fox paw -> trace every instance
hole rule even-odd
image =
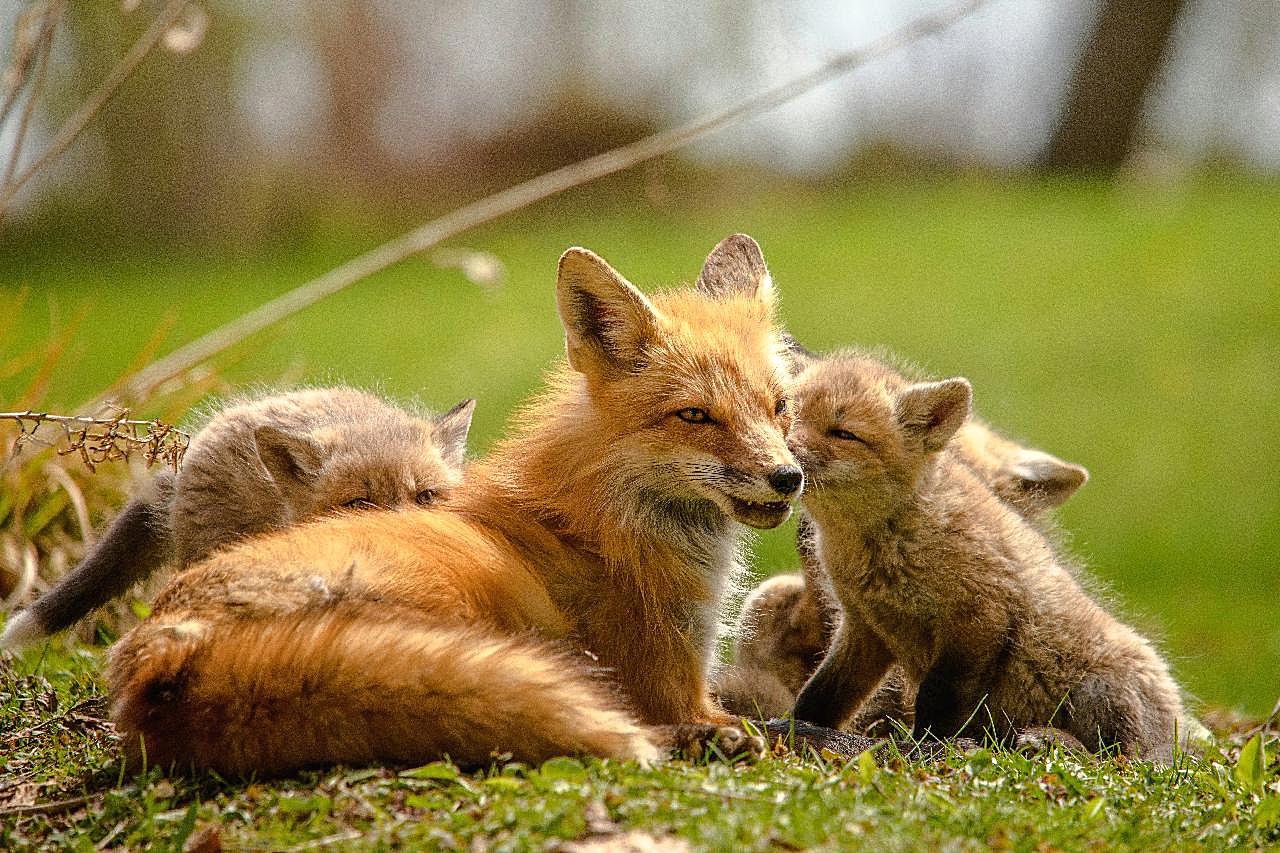
[[[1084,752],[1088,751],[1082,742],[1069,732],[1053,727],[1046,726],[1042,727],[1030,727],[1019,732],[1015,735],[1013,745],[1017,751],[1026,754],[1037,754],[1047,752],[1054,746],[1070,750]]]
[[[666,727],[674,756],[694,761],[716,759],[736,762],[740,761],[754,762],[763,757],[767,750],[765,738],[747,733],[741,726],[694,723]]]

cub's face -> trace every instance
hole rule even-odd
[[[818,507],[834,504],[862,508],[868,512],[887,511],[910,497],[926,458],[941,450],[968,415],[971,393],[967,380],[954,379],[941,382],[909,383],[895,371],[874,359],[860,356],[835,356],[809,364],[800,374],[793,391],[798,417],[789,440],[811,484],[805,494],[806,505]]]
[[[333,510],[396,509],[414,506],[430,507],[442,501],[462,482],[466,439],[475,402],[468,399],[443,415],[427,421],[394,408],[371,409],[366,418],[357,422],[346,422],[300,434],[264,426],[254,432],[258,453],[290,515],[285,522],[298,522]]]
[[[425,428],[406,428],[391,436],[382,435],[376,444],[336,447],[321,466],[309,488],[294,493],[295,511],[300,519],[335,509],[400,509],[412,506],[429,507],[445,499],[462,480],[461,468],[446,463],[432,439],[428,424]]]

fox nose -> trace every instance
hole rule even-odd
[[[803,474],[800,468],[793,465],[776,467],[767,477],[769,483],[775,491],[784,496],[791,496],[799,491],[803,483]]]

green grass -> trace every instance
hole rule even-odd
[[[552,296],[556,258],[569,244],[593,247],[642,287],[691,279],[708,248],[731,231],[751,232],[762,244],[781,293],[783,319],[809,347],[883,344],[938,375],[965,375],[974,381],[978,411],[1012,435],[1088,467],[1093,478],[1060,512],[1073,548],[1112,592],[1117,608],[1145,631],[1160,636],[1181,680],[1204,701],[1258,715],[1269,712],[1280,690],[1280,626],[1274,601],[1280,578],[1280,185],[1222,177],[1157,192],[1079,184],[966,181],[763,193],[675,211],[583,194],[547,204],[457,242],[497,253],[510,273],[501,292],[486,295],[454,273],[413,260],[328,300],[239,349],[222,367],[234,383],[353,382],[444,408],[466,396],[479,398],[473,444],[480,452],[498,436],[512,407],[536,388],[563,345]],[[937,768],[908,763],[873,772],[784,758],[750,768],[696,767],[648,770],[592,764],[564,779],[545,772],[443,780],[367,771],[335,772],[265,787],[148,778],[121,781],[98,703],[21,739],[25,764],[11,770],[9,738],[50,715],[33,696],[50,677],[62,708],[97,696],[97,657],[55,653],[42,669],[30,654],[5,675],[0,741],[7,768],[0,785],[28,784],[39,802],[88,795],[85,808],[48,816],[0,817],[0,844],[96,842],[120,826],[111,843],[133,847],[181,836],[193,802],[195,824],[216,823],[237,846],[275,847],[372,828],[359,844],[466,842],[477,835],[516,848],[583,834],[588,804],[602,802],[608,822],[735,848],[865,843],[876,848],[939,846],[1083,847],[1092,841],[1136,848],[1280,844],[1272,820],[1280,787],[1272,768],[1265,806],[1233,780],[1234,752],[1179,772],[1053,757],[1031,762],[1005,753],[952,757]],[[174,319],[166,347],[176,346],[394,234],[395,228],[345,223],[289,246],[200,254],[102,253],[57,234],[0,254],[0,289],[31,288],[14,333],[19,347],[34,345],[81,311],[86,319],[48,399],[69,408],[116,378],[166,317]],[[762,574],[795,565],[785,529],[759,539],[754,556]],[[0,409],[27,377],[0,378]]]
[[[36,650],[17,664],[0,664],[0,745],[6,752],[6,772],[0,780],[0,850],[55,847],[88,850],[102,843],[120,848],[179,849],[192,834],[215,833],[227,849],[287,849],[322,841],[353,849],[458,849],[481,843],[493,850],[523,850],[569,840],[619,840],[629,833],[683,837],[698,849],[749,850],[862,847],[891,850],[996,848],[1020,850],[1254,848],[1280,844],[1280,768],[1275,737],[1241,751],[1241,736],[1197,760],[1184,756],[1172,767],[1084,757],[1055,749],[1033,757],[996,749],[952,750],[936,761],[909,760],[892,753],[879,762],[777,752],[753,766],[676,762],[651,767],[560,758],[536,768],[515,765],[464,774],[445,762],[417,768],[336,768],[269,783],[174,777],[151,771],[130,779],[120,771],[111,734],[99,721],[104,703],[92,654],[65,655],[55,647],[45,662]]]

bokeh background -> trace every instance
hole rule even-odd
[[[348,382],[442,409],[469,395],[480,399],[472,442],[478,454],[500,435],[514,404],[534,391],[563,346],[552,295],[556,257],[570,244],[592,247],[642,287],[691,280],[712,244],[739,230],[761,242],[783,297],[782,319],[810,348],[882,344],[936,374],[969,376],[981,415],[1017,438],[1089,467],[1091,482],[1059,512],[1068,541],[1129,619],[1159,638],[1189,689],[1207,703],[1265,715],[1280,694],[1280,3],[1263,0],[993,0],[961,23],[692,147],[513,214],[447,244],[502,275],[464,275],[455,252],[430,252],[357,284],[236,347],[193,378],[183,408],[208,388],[224,394],[264,385]],[[798,74],[944,4],[914,0],[865,4],[830,2],[413,2],[354,0],[292,5],[226,0],[194,4],[72,146],[11,199],[0,222],[0,407],[78,411],[125,373],[431,217],[515,182],[685,120]],[[17,165],[21,173],[161,9],[160,2],[65,3]],[[761,575],[794,565],[786,529],[758,539],[753,564]],[[11,43],[35,3],[0,0],[0,43]],[[13,159],[17,112],[0,129],[0,171]],[[171,414],[173,399],[140,401],[139,414]],[[0,525],[32,527],[4,497]],[[99,525],[115,507],[105,499],[89,507]]]

